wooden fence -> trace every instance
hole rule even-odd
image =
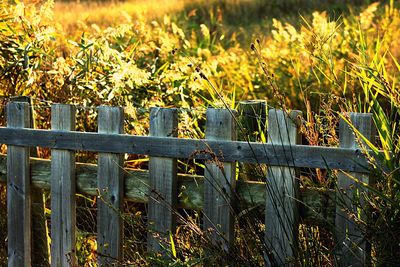
[[[98,201],[97,239],[98,245],[98,263],[105,266],[122,260],[123,223],[119,212],[124,198],[139,202],[148,202],[148,249],[155,251],[161,250],[162,238],[155,238],[153,232],[164,236],[176,229],[176,207],[204,210],[204,229],[212,229],[212,239],[228,251],[234,238],[233,223],[235,219],[234,207],[238,198],[248,206],[265,205],[265,242],[271,250],[266,256],[266,265],[287,264],[295,257],[299,221],[335,225],[337,248],[335,259],[338,266],[363,266],[368,259],[369,253],[363,230],[349,216],[349,210],[357,213],[352,203],[353,196],[363,190],[353,177],[369,183],[367,162],[350,127],[344,122],[340,122],[340,148],[301,145],[298,130],[299,112],[293,110],[290,114],[274,109],[268,111],[268,143],[236,141],[236,112],[223,109],[208,109],[206,113],[206,138],[202,140],[177,138],[178,109],[152,108],[150,114],[150,136],[134,136],[123,133],[124,114],[122,107],[98,107],[98,133],[75,131],[75,107],[70,105],[52,104],[52,130],[30,129],[30,109],[28,103],[10,102],[7,106],[7,127],[0,127],[0,143],[7,145],[7,155],[0,155],[0,174],[3,180],[7,177],[8,239],[8,266],[31,266],[31,187],[50,189],[51,195],[51,266],[76,266],[75,237],[76,211],[75,194],[79,192],[92,195],[100,194],[105,201]],[[300,189],[295,169],[302,168],[340,169],[337,191],[305,189]],[[267,183],[236,180],[236,162],[268,165]],[[207,160],[204,177],[177,174],[177,158],[194,158]],[[123,170],[123,153],[150,155],[149,171]],[[372,140],[373,130],[371,115],[352,113],[350,118],[354,125],[363,135]],[[75,163],[74,153],[78,150],[99,152],[97,165]],[[45,147],[51,149],[51,161],[30,158],[30,147]]]

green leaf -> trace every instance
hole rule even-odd
[[[177,258],[177,254],[176,252],[174,240],[171,231],[169,234],[171,246],[171,252],[174,258]]]

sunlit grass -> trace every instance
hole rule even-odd
[[[98,2],[82,2],[78,1],[64,2],[56,1],[54,10],[55,16],[55,20],[62,25],[68,31],[72,31],[80,24],[95,24],[103,27],[117,25],[120,23],[125,23],[131,19],[129,18],[137,18],[139,17],[149,21],[153,19],[161,17],[168,14],[183,11],[188,2],[192,4],[201,1],[199,0],[169,0],[165,1],[153,0],[129,0],[131,1],[117,2],[112,1]]]

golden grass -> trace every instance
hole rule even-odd
[[[96,24],[99,26],[110,26],[129,21],[130,17],[135,18],[141,17],[147,20],[151,20],[166,15],[178,12],[184,10],[186,5],[202,1],[200,0],[167,0],[163,1],[157,0],[130,0],[132,1],[120,2],[56,2],[54,10],[55,20],[62,25],[65,30],[72,30],[76,28],[76,25],[83,24]]]

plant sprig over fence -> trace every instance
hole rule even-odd
[[[364,174],[354,173],[354,180],[345,175],[341,176],[336,198],[346,203],[345,210],[335,200],[334,192],[305,189],[300,192],[294,168],[307,167],[369,173],[368,163],[358,148],[351,128],[343,120],[341,126],[342,146],[351,148],[335,148],[295,145],[298,132],[298,114],[274,110],[268,111],[268,143],[263,143],[236,141],[235,127],[231,111],[220,109],[207,109],[206,139],[202,140],[178,138],[173,137],[177,127],[177,109],[153,108],[150,114],[150,136],[136,136],[121,134],[124,119],[122,109],[114,107],[99,107],[99,133],[73,132],[75,111],[73,106],[56,104],[52,105],[52,130],[41,130],[29,129],[30,111],[28,103],[10,102],[7,107],[7,128],[0,127],[0,142],[8,145],[7,156],[1,159],[7,161],[7,171],[3,165],[2,170],[7,173],[8,219],[8,261],[11,266],[29,265],[31,260],[30,199],[31,185],[51,190],[51,248],[52,260],[64,265],[76,264],[75,207],[75,191],[99,196],[97,219],[97,260],[100,265],[123,262],[123,224],[122,205],[124,197],[135,201],[148,202],[148,231],[149,252],[159,252],[165,257],[175,259],[177,255],[175,244],[176,220],[180,223],[186,219],[177,207],[203,209],[205,237],[216,247],[222,246],[224,253],[231,253],[235,242],[234,229],[235,221],[247,217],[242,212],[248,212],[258,205],[265,206],[265,236],[257,236],[265,255],[258,255],[269,264],[302,262],[298,252],[298,229],[300,220],[314,224],[328,224],[339,239],[335,256],[338,262],[365,263],[368,259],[368,249],[363,247],[365,233],[347,211],[358,207],[353,204],[354,186],[358,186],[357,177],[368,177]],[[267,183],[236,181],[235,161],[254,162],[255,158],[259,164],[268,164]],[[176,158],[203,158],[206,164],[204,177],[177,175]],[[122,157],[123,153],[146,154],[150,156],[149,173],[123,171]],[[75,164],[73,155],[75,150],[90,150],[99,152],[98,166]],[[37,146],[52,148],[52,160],[29,160],[29,148]],[[350,119],[357,124],[357,119],[361,118],[361,127],[357,129],[365,135],[371,132],[371,115],[353,114]],[[322,203],[328,204],[331,214],[324,212]],[[191,203],[192,194],[201,201]],[[230,128],[232,134],[229,138],[223,137]],[[362,192],[364,188],[358,187],[357,192]],[[352,235],[341,235],[350,231]],[[204,258],[206,262],[217,262]],[[347,247],[354,247],[351,253]]]

